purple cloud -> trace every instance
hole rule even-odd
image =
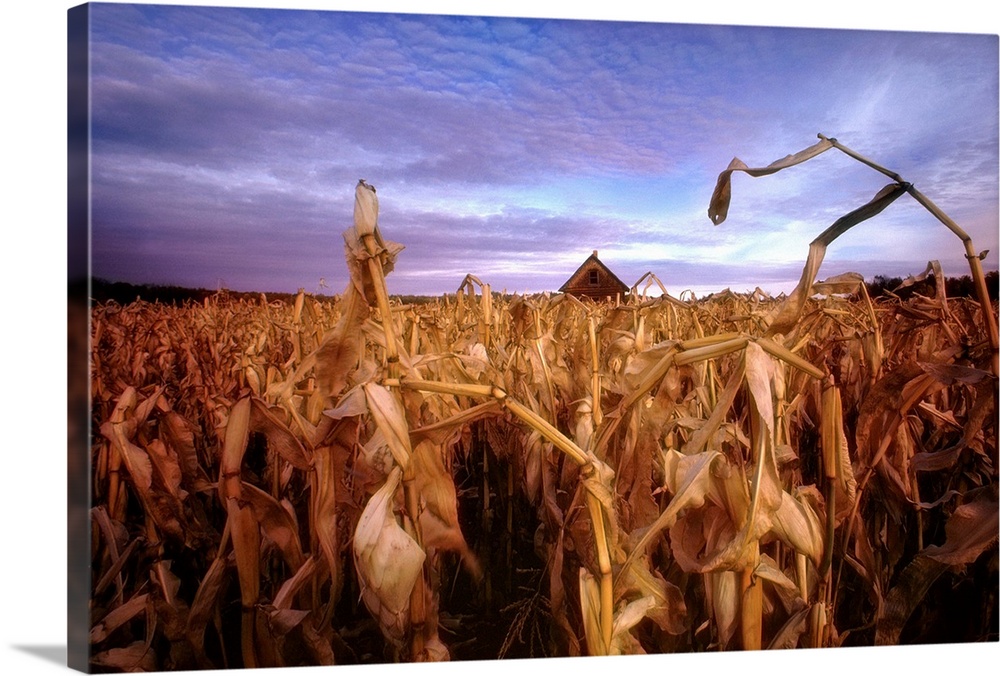
[[[466,273],[475,273],[498,288],[554,290],[594,247],[616,256],[625,282],[648,271],[698,287],[785,287],[798,276],[808,241],[841,215],[867,201],[888,179],[834,151],[771,178],[736,178],[730,220],[716,229],[705,212],[716,177],[734,155],[759,166],[811,144],[820,131],[903,174],[964,226],[997,269],[997,36],[336,12],[162,6],[94,5],[92,31],[94,275],[127,281],[166,283],[282,291],[314,287],[322,276],[336,290],[345,277],[339,233],[350,224],[354,183],[364,177],[379,188],[385,236],[406,245],[393,281],[397,293],[451,292]],[[872,275],[941,257],[947,271],[962,274],[963,255],[953,235],[904,201],[829,249],[827,264]]]

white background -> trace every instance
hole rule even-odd
[[[3,360],[0,364],[0,410],[3,414],[0,442],[0,482],[2,498],[0,549],[0,665],[4,674],[58,673],[65,669],[66,623],[66,327],[65,323],[66,11],[76,3],[51,0],[6,3],[0,27],[2,33],[2,144],[0,148],[3,288],[0,327]],[[672,22],[998,33],[996,8],[981,0],[954,0],[932,3],[880,3],[846,0],[834,3],[735,2],[728,0],[687,3],[688,8],[653,8],[650,3],[572,2],[572,11],[552,0],[455,2],[343,2],[308,0],[257,2],[159,0],[161,4],[193,4],[490,15],[667,21]],[[740,670],[778,672],[787,667],[805,669],[808,674],[871,673],[880,670],[895,673],[969,672],[1000,663],[1000,643],[937,647],[800,651],[730,655],[692,655],[552,661],[543,665],[603,674],[608,668],[655,672]],[[465,670],[473,664],[404,667],[407,674]],[[397,672],[395,667],[340,667],[350,673]],[[474,669],[499,674],[511,664],[475,662]],[[317,670],[270,669],[267,674],[309,674]],[[942,106],[962,105],[960,101],[941,101]]]

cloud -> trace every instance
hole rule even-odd
[[[729,222],[711,227],[705,211],[717,175],[734,155],[758,166],[811,144],[822,131],[904,175],[966,227],[981,248],[997,249],[997,41],[975,36],[389,14],[96,5],[93,14],[94,273],[214,285],[219,277],[240,286],[292,291],[324,276],[334,289],[344,274],[339,233],[350,224],[354,183],[362,177],[378,186],[386,235],[407,245],[394,278],[399,293],[449,291],[469,271],[500,287],[540,290],[557,287],[595,247],[623,267],[622,278],[667,270],[694,284],[748,287],[797,279],[808,241],[841,215],[870,199],[889,179],[834,151],[771,178],[736,177]],[[952,252],[956,238],[919,208],[899,207],[901,200],[864,232],[919,232],[900,245],[879,234],[830,248],[830,264],[885,265],[886,251],[924,266],[928,252]]]

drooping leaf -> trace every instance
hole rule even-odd
[[[357,440],[360,422],[358,417],[349,417],[336,422],[323,444],[314,450],[314,468],[312,478],[311,531],[315,536],[332,578],[332,588],[337,596],[343,582],[341,572],[341,548],[339,530],[340,517],[338,513],[339,494],[344,492],[343,481],[346,469],[344,460],[350,457]]]
[[[110,612],[90,630],[90,641],[92,645],[100,643],[107,639],[114,631],[145,611],[149,594],[138,594],[122,605],[114,609]]]
[[[737,171],[745,173],[753,177],[759,177],[773,174],[785,168],[799,164],[833,147],[832,143],[826,139],[822,139],[817,143],[795,154],[786,156],[764,167],[751,168],[738,158],[734,158],[726,169],[721,172],[711,198],[708,214],[714,225],[718,225],[725,221],[728,213],[731,197],[731,186],[732,174]]]
[[[208,664],[204,657],[204,636],[208,623],[216,609],[216,605],[226,583],[225,573],[228,563],[225,557],[215,557],[199,584],[195,597],[191,605],[186,624],[186,634],[200,662],[204,664]]]
[[[864,283],[864,276],[855,272],[846,272],[814,283],[812,289],[813,294],[831,295],[838,294],[856,294]]]
[[[701,508],[688,510],[670,527],[670,540],[671,550],[678,565],[686,572],[697,573],[708,572],[719,556],[736,537],[737,529],[726,509],[713,504],[705,504]]]
[[[818,565],[824,553],[824,526],[819,515],[805,499],[797,499],[786,491],[782,491],[779,507],[770,517],[773,532],[784,542],[809,558]]]
[[[740,601],[739,578],[738,574],[732,571],[718,571],[707,573],[706,579],[713,615],[719,634],[720,644],[724,647],[728,645],[738,627]]]
[[[945,285],[945,279],[939,260],[930,260],[923,272],[917,275],[910,275],[898,285],[894,291],[909,287],[924,281],[929,277],[933,276],[935,281],[935,299],[941,308],[947,310],[947,299]]]
[[[670,502],[654,523],[644,530],[629,555],[629,561],[645,553],[645,549],[662,530],[673,525],[681,511],[689,507],[700,507],[713,487],[713,477],[710,470],[714,461],[722,455],[717,452],[709,451],[687,457],[672,449],[664,454],[666,485],[673,495]]]
[[[890,184],[878,192],[871,201],[841,217],[811,243],[799,283],[778,309],[765,334],[769,337],[778,334],[787,334],[794,328],[800,317],[829,245],[842,234],[859,223],[880,213],[899,197],[907,191],[901,184]]]
[[[266,437],[269,450],[273,451],[298,470],[307,471],[311,468],[311,459],[306,449],[291,431],[262,400],[255,397],[252,401],[250,420],[251,430],[262,434]]]
[[[302,565],[304,559],[302,546],[299,538],[297,525],[290,514],[270,495],[251,484],[244,482],[242,486],[242,498],[248,502],[255,517],[263,532],[280,550],[285,561],[294,572]]]
[[[199,460],[196,445],[195,427],[191,422],[173,410],[167,412],[160,418],[161,432],[161,437],[177,456],[184,478],[185,484],[195,491],[205,491],[211,489],[211,483]]]
[[[774,636],[768,646],[768,650],[774,650],[789,649],[798,647],[800,638],[804,634],[808,627],[807,622],[809,615],[810,609],[808,606],[799,610],[790,616]]]
[[[412,452],[405,412],[394,395],[385,387],[373,382],[365,383],[364,390],[367,398],[369,411],[377,426],[382,433],[393,456],[400,467],[405,469],[410,461],[410,456]]]
[[[922,553],[930,558],[950,566],[960,566],[974,562],[986,549],[996,544],[1000,530],[1000,504],[995,500],[978,500],[958,506],[945,524],[946,541],[942,546],[934,545],[926,547]]]
[[[153,439],[146,447],[149,458],[163,486],[172,498],[178,502],[186,498],[186,493],[181,490],[182,478],[182,473],[178,459],[160,439]]]
[[[687,608],[683,593],[679,587],[663,578],[657,571],[651,569],[648,558],[644,556],[640,558],[623,572],[624,580],[619,579],[615,586],[621,588],[621,596],[637,594],[641,597],[649,598],[654,601],[644,614],[654,621],[661,630],[674,635],[683,634],[687,629]]]
[[[369,314],[369,307],[356,287],[360,284],[352,279],[349,283],[343,297],[343,313],[336,326],[316,353],[316,368],[317,380],[330,398],[337,398],[344,390],[352,373],[358,368],[363,344],[362,327]]]
[[[91,664],[124,672],[157,671],[158,667],[155,650],[143,641],[136,641],[123,648],[114,648],[98,653],[91,658]]]
[[[468,571],[477,579],[483,574],[476,557],[467,544],[459,523],[457,494],[452,474],[446,470],[442,457],[443,449],[439,444],[426,440],[417,444],[411,456],[416,482],[416,490],[425,506],[420,515],[422,541],[425,548],[435,548],[459,554]]]

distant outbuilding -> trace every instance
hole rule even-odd
[[[613,299],[617,296],[623,298],[629,293],[629,287],[618,278],[598,257],[598,251],[596,249],[559,289],[560,292],[569,294],[579,297],[587,297],[596,300]]]

